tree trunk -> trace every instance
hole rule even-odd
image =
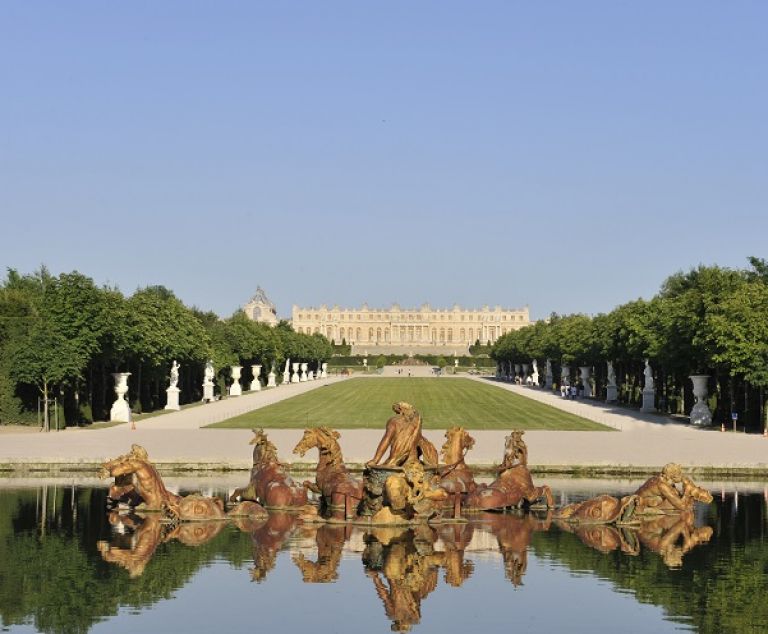
[[[45,378],[43,381],[43,426],[45,431],[48,432],[50,431],[50,425],[48,407],[48,382]]]

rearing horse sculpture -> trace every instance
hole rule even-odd
[[[474,446],[475,440],[463,427],[455,426],[446,431],[445,435],[446,441],[442,447],[441,456],[444,466],[440,466],[440,477],[439,486],[451,494],[459,493],[464,494],[472,492],[476,487],[472,472],[466,464],[465,459],[466,452]]]
[[[316,483],[305,481],[303,485],[322,497],[322,510],[330,511],[332,519],[350,519],[356,515],[357,508],[363,496],[363,483],[350,475],[344,464],[341,449],[338,442],[339,435],[337,431],[322,426],[314,428],[306,429],[302,438],[292,452],[303,457],[311,448],[318,448],[319,458],[316,471]],[[343,511],[343,517],[339,517]]]
[[[284,465],[278,460],[276,446],[270,442],[262,429],[253,429],[254,435],[249,444],[254,445],[253,456],[253,463],[249,484],[245,487],[236,489],[230,497],[230,502],[241,500],[248,500],[257,502],[268,508],[284,508],[305,506],[308,502],[306,490],[302,487],[295,484],[291,477],[286,473]]]

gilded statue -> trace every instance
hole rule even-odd
[[[133,444],[129,453],[107,461],[102,464],[99,474],[100,478],[106,478],[111,476],[116,478],[115,484],[110,488],[109,497],[113,500],[121,499],[128,495],[135,493],[141,501],[139,505],[145,510],[158,511],[168,511],[177,516],[180,497],[168,491],[154,465],[149,461],[147,452],[141,445]]]
[[[442,462],[445,466],[440,466],[439,477],[439,486],[451,494],[467,494],[473,491],[476,487],[472,472],[465,462],[466,453],[474,446],[475,440],[463,427],[455,426],[445,432],[446,441],[441,449]]]
[[[642,517],[665,514],[676,514],[692,511],[696,501],[709,504],[712,500],[711,493],[695,484],[691,479],[684,476],[680,465],[673,463],[666,464],[659,474],[650,478],[636,490],[634,494],[618,498],[608,495],[603,495],[578,503],[571,504],[559,510],[556,517],[561,520],[577,523],[630,524],[639,522]]]
[[[438,461],[438,454],[433,444],[422,436],[422,421],[419,412],[410,404],[403,402],[394,403],[392,408],[395,413],[386,423],[385,433],[376,450],[374,457],[367,463],[368,467],[380,464],[385,452],[389,449],[389,454],[383,465],[388,466],[402,466],[407,463],[422,459],[426,465],[436,465]]]
[[[317,448],[319,453],[315,483],[305,481],[303,486],[321,496],[321,513],[333,519],[346,520],[351,519],[357,514],[357,508],[363,497],[363,482],[352,476],[346,468],[338,441],[340,436],[337,431],[321,426],[321,427],[306,429],[302,438],[292,452],[304,456],[311,448]]]
[[[253,454],[253,463],[249,484],[244,487],[235,489],[230,498],[230,503],[240,500],[257,502],[267,508],[284,508],[305,506],[308,502],[306,489],[302,486],[298,486],[288,474],[285,467],[278,459],[276,447],[267,437],[264,431],[260,429],[253,429],[254,436],[249,444],[254,445]]]
[[[99,472],[100,477],[115,477],[115,482],[110,488],[108,496],[113,503],[128,499],[138,510],[161,512],[174,519],[185,521],[214,520],[227,518],[223,500],[194,494],[186,496],[180,496],[168,491],[156,468],[150,461],[146,450],[141,445],[133,444],[129,453],[103,463]],[[244,507],[240,506],[233,510],[234,515],[261,515],[265,512],[260,506]]]
[[[498,476],[490,485],[480,485],[467,497],[467,506],[474,509],[485,510],[541,505],[551,508],[555,506],[550,488],[545,485],[538,487],[534,485],[530,472],[527,466],[528,456],[527,446],[522,437],[525,431],[514,431],[506,438],[504,458],[497,470]]]

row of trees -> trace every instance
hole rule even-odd
[[[226,320],[214,314],[185,306],[171,291],[159,285],[140,289],[127,298],[116,288],[99,287],[89,278],[76,272],[54,276],[44,268],[27,276],[10,269],[0,288],[0,423],[30,422],[35,419],[39,399],[58,398],[66,423],[74,424],[107,418],[114,397],[112,372],[132,372],[129,382],[131,405],[136,413],[164,407],[169,367],[175,358],[181,365],[179,385],[182,403],[201,399],[203,368],[208,358],[213,360],[221,393],[225,394],[231,365],[244,365],[243,380],[248,385],[252,378],[249,365],[261,363],[266,374],[274,363],[277,367],[286,359],[310,363],[312,369],[331,356],[331,345],[323,336],[298,334],[284,321],[273,328],[250,320],[241,310]]]
[[[674,414],[687,414],[694,404],[689,374],[711,375],[710,390],[715,418],[718,422],[730,420],[732,412],[738,412],[739,420],[754,428],[763,428],[768,411],[765,390],[768,385],[768,261],[750,257],[750,268],[737,270],[712,266],[703,266],[673,275],[666,280],[657,294],[650,300],[639,299],[620,306],[609,313],[592,317],[581,314],[562,316],[553,314],[550,319],[504,335],[494,345],[491,356],[499,362],[530,363],[536,358],[541,375],[547,358],[552,362],[555,380],[559,381],[561,366],[569,365],[573,374],[579,365],[594,367],[596,396],[604,397],[607,377],[606,362],[613,361],[616,372],[620,401],[633,405],[640,402],[644,360],[649,359],[654,371],[658,409]]]

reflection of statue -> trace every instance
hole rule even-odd
[[[307,494],[304,488],[296,485],[292,479],[287,473],[285,467],[278,459],[275,445],[269,441],[263,430],[254,428],[254,436],[249,444],[254,445],[253,456],[253,463],[249,484],[245,487],[236,489],[230,497],[231,503],[238,499],[254,501],[267,507],[282,508],[302,506],[307,504]]]
[[[251,581],[261,582],[274,567],[278,553],[295,529],[298,517],[294,514],[277,512],[269,514],[267,521],[251,532],[252,546],[252,554],[254,566],[251,570]]]
[[[548,532],[551,522],[551,515],[549,511],[544,519],[540,519],[531,514],[520,515],[498,514],[483,514],[483,522],[488,524],[491,531],[497,539],[500,551],[504,562],[505,576],[516,586],[522,585],[522,579],[527,569],[527,553],[533,533],[537,531]]]
[[[636,527],[624,526],[616,526],[604,524],[579,524],[557,521],[558,526],[562,531],[574,533],[586,545],[603,553],[607,553],[619,550],[626,555],[637,556],[640,552],[640,544]]]
[[[322,496],[322,511],[328,511],[337,519],[350,519],[356,515],[357,508],[363,496],[363,485],[361,481],[352,477],[344,464],[340,447],[337,440],[340,436],[338,432],[322,426],[305,430],[304,435],[292,452],[304,456],[306,452],[312,448],[317,448],[319,453],[315,485],[305,481],[304,485],[314,492]]]
[[[693,514],[688,510],[680,514],[661,516],[643,521],[639,530],[639,539],[645,547],[661,555],[664,562],[669,568],[676,568],[681,566],[684,555],[699,544],[708,543],[714,530],[709,526],[699,527],[694,526]]]
[[[317,547],[317,561],[311,561],[300,553],[293,555],[292,560],[301,571],[304,583],[327,583],[336,581],[338,577],[338,569],[342,556],[343,545],[349,536],[349,526],[323,525],[316,529],[315,539]]]
[[[179,370],[181,366],[174,359],[170,372],[170,388],[176,388],[179,380]]]
[[[437,452],[432,443],[422,436],[421,416],[417,410],[409,404],[404,402],[399,402],[391,406],[396,415],[387,421],[385,433],[377,448],[375,455],[366,465],[371,466],[379,464],[385,452],[389,448],[389,455],[384,464],[388,466],[401,466],[408,462],[415,461],[422,455],[425,464],[433,465],[437,463]]]
[[[130,540],[130,548],[121,548],[117,546],[112,546],[106,541],[97,541],[97,547],[104,561],[122,566],[128,571],[131,578],[136,578],[142,575],[146,566],[153,556],[158,545],[165,540],[165,533],[168,529],[168,525],[162,524],[160,515],[150,514],[142,517],[121,515],[114,510],[109,516],[109,520],[112,525],[121,524],[129,529],[135,529],[135,533]]]
[[[644,375],[645,381],[643,389],[645,391],[653,391],[655,385],[654,383],[653,372],[648,359],[646,359],[645,364]]]
[[[392,622],[391,630],[399,632],[406,632],[421,621],[421,601],[425,598],[437,587],[439,566],[443,557],[433,552],[431,541],[415,540],[410,530],[395,536],[383,532],[380,542],[378,530],[369,536],[363,559],[367,574],[373,582],[377,594],[383,603],[387,616]]]
[[[527,467],[527,445],[522,439],[523,431],[513,431],[506,439],[504,460],[498,469],[499,475],[490,485],[481,485],[467,497],[467,507],[484,510],[519,507],[525,504],[534,505],[542,502],[549,508],[554,507],[554,502],[550,488],[546,485],[538,487],[534,486],[530,472]]]

